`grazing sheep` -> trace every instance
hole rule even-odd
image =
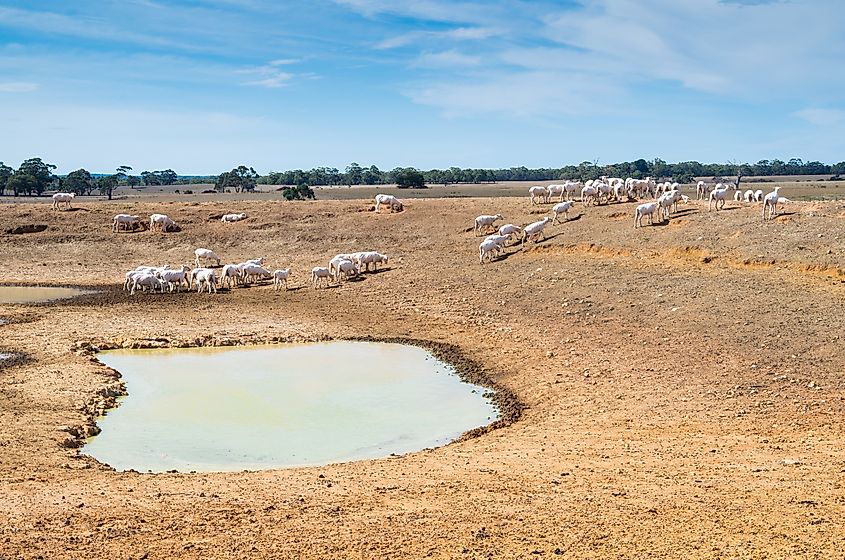
[[[501,226],[498,231],[499,235],[505,235],[509,237],[513,236],[517,240],[522,232],[521,228],[513,224],[506,224]]]
[[[375,212],[379,212],[381,205],[386,205],[390,208],[391,212],[396,211],[402,211],[404,208],[403,203],[396,198],[395,196],[386,194],[377,194],[375,197]]]
[[[498,220],[504,219],[500,213],[495,215],[481,215],[476,217],[475,221],[474,232],[477,236],[478,233],[483,233],[483,230],[489,228],[496,229],[494,223]]]
[[[199,248],[195,250],[195,263],[197,268],[201,267],[200,266],[200,259],[207,260],[216,260],[216,266],[220,266],[220,258],[212,251],[208,249],[203,248]]]
[[[163,282],[167,283],[168,291],[172,293],[175,285],[177,293],[183,282],[190,290],[190,285],[188,277],[191,270],[189,266],[184,265],[179,269],[169,269],[160,271],[157,275]]]
[[[257,281],[261,279],[272,277],[272,273],[268,270],[260,265],[252,263],[245,263],[241,270],[241,277],[246,284]]]
[[[141,273],[135,276],[134,276],[130,295],[133,295],[139,286],[144,291],[149,287],[152,294],[158,288],[163,294],[164,284],[161,279],[154,274],[148,273]]]
[[[135,227],[141,225],[139,216],[124,214],[119,214],[113,217],[113,224],[112,231],[116,232],[120,231],[122,225],[125,232],[129,227],[134,231]]]
[[[523,230],[522,245],[524,246],[526,240],[534,240],[536,243],[538,237],[544,238],[544,230],[547,224],[551,222],[551,218],[546,217],[541,220],[527,225]]]
[[[317,289],[321,284],[325,284],[325,287],[328,287],[331,274],[328,268],[322,267],[313,267],[311,273],[311,281],[314,288]]]
[[[286,291],[288,290],[287,281],[289,277],[291,268],[287,268],[285,269],[275,270],[273,273],[274,287],[274,291],[279,292],[283,284]]]
[[[64,204],[67,209],[71,209],[71,201],[74,199],[75,195],[74,193],[68,193],[61,192],[55,193],[52,197],[52,208],[58,210],[60,205],[60,204]]]
[[[735,202],[739,202],[743,201],[743,191],[738,189],[735,189],[734,196],[734,200]]]
[[[757,202],[762,202],[764,197],[764,193],[762,189],[759,189],[754,191],[754,201]]]
[[[564,214],[567,220],[569,220],[569,211],[573,206],[573,201],[566,201],[555,204],[552,210],[554,214],[552,221],[553,226],[556,222],[560,213]]]
[[[371,264],[373,268],[373,271],[377,270],[379,264],[388,264],[388,258],[386,255],[373,251],[367,251],[354,254],[352,260],[356,265],[360,273],[361,272],[369,272]]]
[[[240,283],[241,269],[240,265],[227,264],[223,266],[221,271],[220,286],[222,288],[227,287],[231,289]]]
[[[754,201],[754,191],[751,189],[749,189],[745,191],[744,196],[744,200],[746,203],[750,203]]]
[[[581,189],[581,200],[584,207],[586,207],[589,203],[593,202],[598,203],[598,189],[592,185],[588,185],[584,184],[586,185]]]
[[[204,288],[207,288],[208,293],[217,292],[217,282],[214,270],[209,268],[200,268],[191,270],[191,279],[195,278],[197,282],[197,293],[202,292]]]
[[[715,206],[717,211],[724,208],[728,190],[728,186],[723,185],[720,183],[710,192],[709,196],[708,211],[711,210],[715,200]]]
[[[176,228],[176,224],[169,216],[162,214],[152,214],[150,217],[150,231],[154,231],[159,230],[164,233]]]
[[[529,188],[530,201],[532,205],[537,205],[542,202],[548,202],[549,198],[549,192],[547,188],[543,186],[533,186]],[[538,199],[541,202],[537,202]]]
[[[504,252],[505,247],[509,238],[507,235],[491,234],[484,239],[485,242],[490,241],[494,243],[498,246],[497,252]]]
[[[244,213],[233,213],[229,214],[224,214],[221,218],[221,222],[226,223],[241,221],[248,216]]]
[[[649,202],[637,206],[635,210],[635,229],[642,226],[642,218],[647,215],[652,226],[654,223],[654,213],[658,210],[659,202]]]

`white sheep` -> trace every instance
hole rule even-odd
[[[759,189],[754,191],[754,201],[757,202],[762,202],[764,197],[764,193],[762,189]]]
[[[244,282],[248,284],[264,278],[270,278],[273,276],[270,271],[260,265],[252,263],[245,263],[241,270],[241,276]]]
[[[240,283],[241,269],[240,265],[227,264],[223,266],[221,271],[220,286],[222,288],[227,287],[231,289]]]
[[[200,268],[191,270],[191,279],[195,278],[197,282],[197,293],[202,292],[204,287],[207,288],[208,293],[217,292],[217,282],[214,270],[209,268]]]
[[[751,189],[749,189],[744,192],[744,200],[746,203],[750,203],[754,201],[754,191]]]
[[[513,224],[506,224],[501,226],[498,231],[499,235],[505,235],[509,237],[513,237],[514,239],[518,239],[521,234],[522,230],[521,228]]]
[[[489,228],[496,229],[494,223],[498,220],[504,219],[500,213],[495,215],[481,215],[475,218],[474,232],[477,236],[478,233],[483,233],[483,230]]]
[[[697,196],[698,200],[703,200],[708,194],[710,190],[708,186],[703,180],[698,181],[696,188]]]
[[[549,192],[547,188],[543,186],[531,186],[529,189],[530,201],[532,205],[537,205],[542,202],[548,202],[549,196]],[[541,202],[537,202],[538,199]]]
[[[598,189],[591,184],[589,185],[585,185],[581,190],[581,200],[584,207],[585,207],[591,202],[598,203]]]
[[[375,197],[375,212],[379,212],[381,205],[387,205],[391,211],[402,211],[404,207],[403,203],[393,195],[383,194],[377,194]]]
[[[708,211],[711,210],[715,200],[715,206],[717,211],[724,208],[728,190],[728,186],[719,183],[710,193],[709,196]]]
[[[362,252],[353,254],[353,258],[351,259],[356,265],[360,273],[361,272],[368,272],[371,264],[373,268],[373,271],[377,270],[379,264],[388,264],[388,258],[386,255],[373,251]]]
[[[166,232],[176,227],[176,223],[169,216],[162,214],[152,214],[150,217],[150,231],[160,230],[162,232]]]
[[[328,268],[322,267],[313,267],[311,273],[311,280],[312,284],[315,289],[321,284],[325,284],[325,287],[328,287],[331,274]]]
[[[52,197],[52,208],[58,210],[60,205],[60,204],[64,204],[67,209],[71,209],[71,201],[74,199],[75,195],[74,193],[68,193],[61,192],[55,193]]]
[[[480,263],[483,264],[485,260],[491,260],[497,255],[500,250],[499,244],[492,240],[484,240],[479,246]]]
[[[573,200],[580,187],[580,183],[576,182],[570,181],[564,184],[565,196],[566,200]]]
[[[220,266],[220,258],[212,251],[208,249],[202,248],[197,248],[194,253],[195,255],[195,263],[197,268],[201,267],[200,266],[200,259],[207,260],[212,260],[216,261],[216,266]]]
[[[773,219],[777,214],[777,204],[791,202],[788,198],[782,197],[779,194],[780,186],[776,186],[774,190],[766,195],[763,200],[763,221],[767,221],[767,212],[768,214],[768,219]]]
[[[563,200],[563,198],[565,191],[565,184],[552,184],[547,186],[548,195],[549,199],[555,195],[559,195],[559,202]]]
[[[735,202],[739,202],[743,201],[743,191],[740,189],[735,189],[734,196],[734,200]]]
[[[544,237],[544,230],[547,224],[551,222],[551,218],[546,217],[541,220],[527,225],[523,230],[522,245],[524,245],[527,240],[534,240],[536,243],[538,237]]]
[[[563,201],[565,202],[560,202],[554,205],[552,209],[554,216],[553,214],[552,224],[556,223],[559,214],[563,213],[568,221],[569,219],[569,211],[573,206],[573,201]]]
[[[283,284],[286,291],[288,290],[287,281],[289,277],[291,268],[287,268],[273,271],[274,291],[280,291]]]
[[[125,231],[126,230],[131,227],[132,230],[141,223],[139,216],[124,214],[119,214],[114,216],[113,221],[113,226],[112,231],[115,232],[120,231],[122,225]]]
[[[635,210],[635,229],[642,226],[642,218],[648,215],[651,226],[655,223],[653,217],[659,206],[659,202],[649,202],[637,206]]]
[[[134,294],[138,287],[142,287],[142,291],[149,287],[153,294],[157,288],[163,293],[164,284],[160,278],[153,274],[147,273],[141,273],[135,276],[134,276],[130,295],[134,295]]]
[[[506,235],[492,234],[483,239],[485,242],[489,241],[495,243],[498,247],[497,252],[503,252],[510,237]]]
[[[191,270],[189,266],[184,265],[179,269],[169,269],[160,271],[157,275],[163,282],[167,283],[168,291],[172,293],[175,285],[177,293],[181,287],[183,282],[190,290],[190,285],[188,275]]]
[[[243,220],[248,216],[244,213],[231,213],[229,214],[224,214],[221,218],[221,222],[226,223],[235,222]]]

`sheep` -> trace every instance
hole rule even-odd
[[[764,193],[763,190],[759,189],[754,191],[754,201],[757,202],[762,202],[764,197]]]
[[[158,276],[162,272],[170,269],[169,265],[165,265],[161,267],[154,267],[142,265],[126,273],[123,287],[125,291],[129,291],[134,281],[134,278],[145,274],[150,274]]]
[[[699,180],[697,184],[696,189],[697,195],[697,199],[703,200],[710,190],[707,184],[703,180]]]
[[[75,193],[71,193],[57,192],[52,197],[52,208],[58,210],[60,206],[60,204],[64,204],[67,209],[71,209],[71,201],[75,198]]]
[[[671,190],[661,195],[658,199],[661,221],[663,221],[669,218],[672,212],[677,210],[677,202],[681,200],[688,201],[689,199],[683,195],[682,196],[678,190]]]
[[[538,205],[538,199],[542,202],[548,202],[549,198],[549,192],[547,188],[543,186],[531,186],[529,189],[530,201],[532,205]]]
[[[197,248],[194,253],[195,255],[195,263],[197,268],[201,267],[200,266],[200,259],[209,260],[216,260],[216,266],[220,266],[220,258],[212,251],[208,249],[202,248]]]
[[[591,202],[598,202],[598,190],[593,185],[585,185],[581,190],[581,200],[584,207],[585,207]]]
[[[497,252],[503,252],[506,245],[510,237],[506,235],[492,234],[483,239],[485,242],[490,241],[494,243],[498,246]]]
[[[505,235],[509,237],[514,236],[518,239],[522,231],[521,228],[513,224],[506,224],[501,226],[498,231],[499,235]]]
[[[337,281],[340,274],[340,264],[344,262],[349,262],[354,264],[352,255],[337,255],[330,260],[328,264],[328,268],[332,277]]]
[[[154,293],[157,287],[163,294],[164,285],[163,281],[154,274],[146,273],[141,273],[133,278],[132,288],[129,294],[133,296],[138,287],[141,287],[142,291],[149,287],[151,292]]]
[[[331,274],[328,268],[322,267],[313,267],[311,273],[311,281],[314,288],[317,289],[319,285],[324,283],[326,287],[328,287]]]
[[[390,208],[391,212],[396,211],[402,211],[404,208],[403,203],[396,198],[395,196],[386,194],[377,194],[375,197],[375,212],[379,212],[380,206],[382,205],[386,205]]]
[[[744,200],[746,203],[750,203],[754,201],[754,191],[751,189],[749,189],[745,191],[744,196]]]
[[[351,260],[357,265],[359,272],[368,272],[371,263],[373,266],[373,271],[377,270],[378,264],[388,264],[388,258],[386,255],[372,251],[368,251],[366,252],[356,253]]]
[[[271,278],[272,274],[269,270],[257,264],[251,263],[244,263],[244,265],[241,269],[241,276],[246,284],[265,278]]]
[[[522,245],[524,246],[526,240],[533,240],[537,243],[537,237],[545,237],[543,232],[547,224],[552,221],[551,218],[546,217],[541,220],[527,225],[523,230]]]
[[[763,200],[763,221],[767,221],[767,212],[768,214],[768,219],[773,219],[777,214],[777,205],[780,203],[792,202],[788,199],[779,195],[780,186],[776,186],[773,191],[766,195]]]
[[[157,275],[162,281],[167,283],[168,289],[172,294],[175,285],[177,293],[183,282],[190,288],[188,277],[190,271],[190,267],[184,265],[179,269],[161,270]]]
[[[234,222],[243,220],[248,216],[244,213],[232,213],[230,214],[224,214],[221,218],[221,222],[226,223]]]
[[[131,229],[134,230],[136,226],[141,224],[139,216],[130,215],[126,214],[119,214],[113,217],[113,224],[112,231],[116,232],[120,230],[122,225],[124,230],[125,230],[131,226]]]
[[[353,277],[359,275],[359,270],[355,263],[349,260],[343,260],[337,263],[335,269],[336,273],[335,280],[339,283],[345,278]]]
[[[154,231],[157,229],[164,233],[176,227],[176,223],[168,216],[163,214],[152,214],[150,217],[150,231]]]
[[[637,206],[635,210],[635,229],[642,226],[642,218],[647,215],[652,226],[654,223],[653,215],[657,211],[659,204],[658,202],[649,202]]]
[[[485,259],[492,260],[499,251],[500,247],[495,241],[491,240],[484,240],[479,246],[480,263],[484,264]]]
[[[217,292],[217,282],[214,270],[209,268],[199,268],[191,270],[191,277],[196,279],[197,283],[197,293],[202,292],[204,287],[207,288],[208,293]]]
[[[274,291],[279,292],[283,284],[286,291],[288,290],[287,281],[290,274],[290,267],[285,269],[275,270],[273,273],[274,287]]]
[[[573,206],[573,201],[566,201],[564,202],[560,202],[554,205],[552,209],[553,214],[552,224],[554,225],[556,222],[560,213],[564,213],[568,221],[569,219],[569,211]]]
[[[743,191],[739,189],[735,189],[734,196],[734,200],[735,202],[739,202],[743,201]]]
[[[710,193],[709,196],[708,211],[712,210],[713,203],[715,200],[715,206],[717,211],[725,207],[725,200],[727,196],[728,186],[719,183]]]
[[[221,271],[220,288],[227,287],[230,289],[239,283],[241,273],[241,269],[240,265],[227,264],[223,266]]]
[[[500,213],[495,215],[481,215],[475,218],[474,232],[476,236],[484,230],[484,229],[489,228],[496,229],[494,223],[498,220],[504,219]]]
[[[552,184],[547,187],[548,195],[549,198],[555,195],[559,195],[559,202],[563,200],[563,198],[565,191],[565,184]]]

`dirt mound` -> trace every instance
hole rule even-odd
[[[24,234],[37,233],[45,231],[49,227],[45,224],[28,224],[26,225],[19,226],[12,228],[7,229],[4,231],[8,234]]]

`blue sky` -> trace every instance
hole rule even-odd
[[[342,168],[352,161],[388,169],[395,166],[448,167],[562,166],[587,160],[608,163],[639,158],[715,162],[799,157],[832,163],[845,160],[845,33],[845,2],[834,0],[599,0],[568,1],[318,0],[305,1],[221,0],[0,1],[0,159],[13,166],[38,155],[65,172],[81,167],[105,173],[124,163],[140,170],[171,168],[182,174],[215,174],[245,162],[261,172],[324,165]]]

